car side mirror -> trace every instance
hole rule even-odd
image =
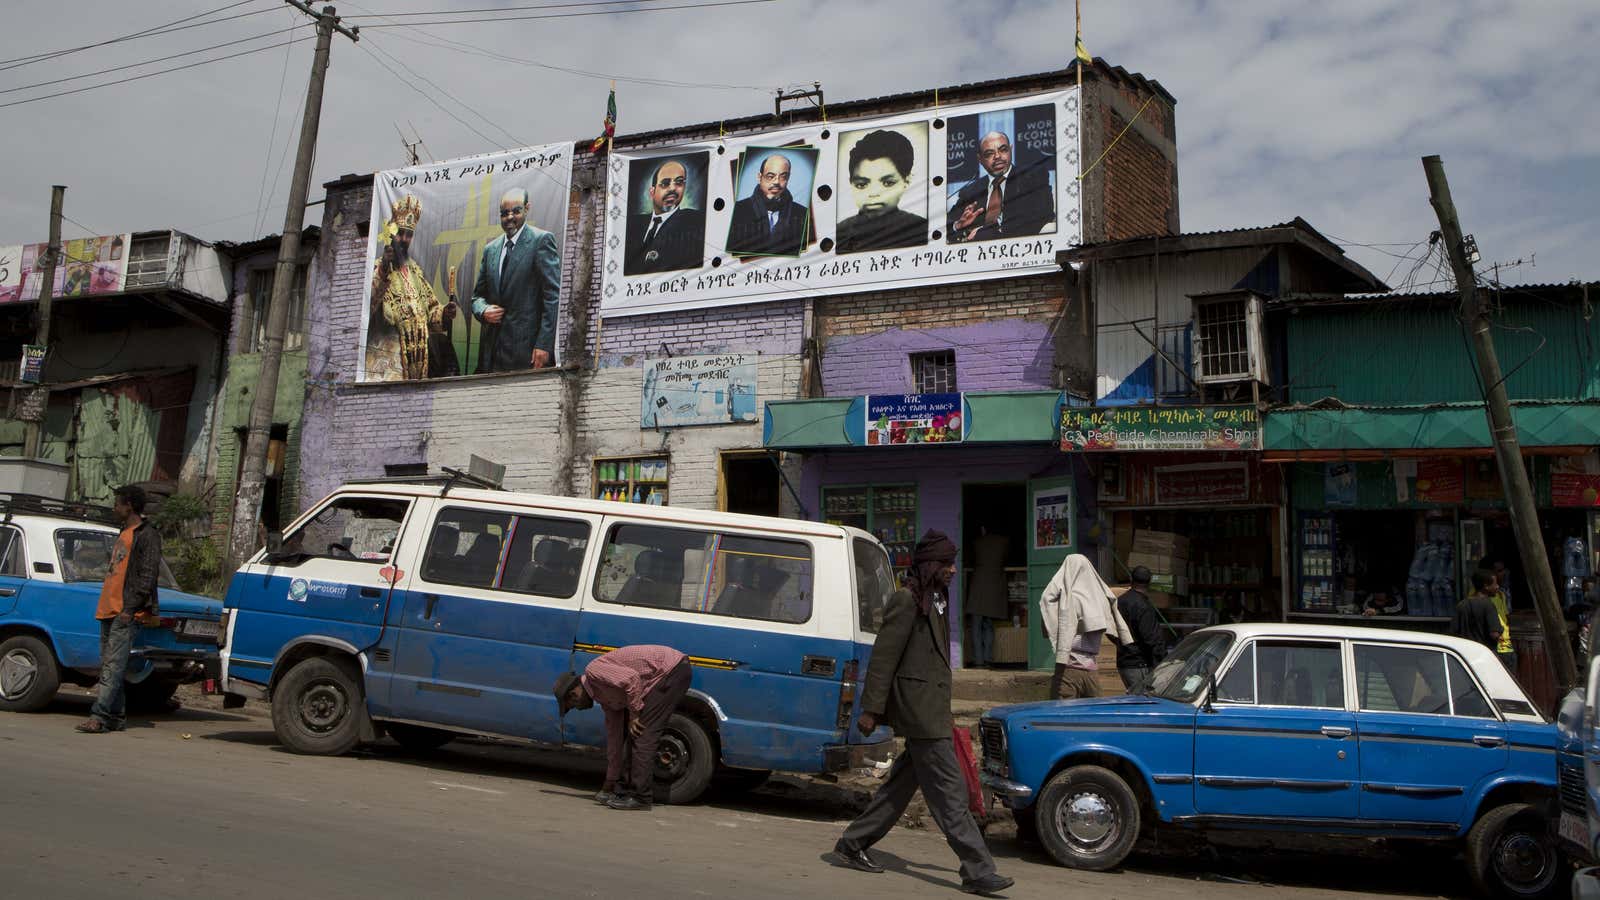
[[[265,548],[266,552],[265,559],[269,562],[281,562],[285,557],[283,549],[283,537],[281,531],[272,531],[267,534]]]

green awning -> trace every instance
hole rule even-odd
[[[1452,404],[1427,407],[1406,407],[1274,410],[1265,415],[1265,450],[1284,452],[1341,450],[1354,451],[1378,451],[1491,448],[1488,425],[1482,404]],[[1512,406],[1521,444],[1525,447],[1587,447],[1600,445],[1600,403],[1523,403]]]

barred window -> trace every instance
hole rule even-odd
[[[916,394],[957,392],[956,364],[954,352],[950,350],[912,354],[911,363]]]

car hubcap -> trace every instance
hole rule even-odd
[[[662,734],[657,748],[656,757],[655,775],[658,780],[672,782],[681,777],[688,764],[689,752],[686,742],[680,734],[668,731]]]
[[[1072,794],[1057,812],[1059,830],[1075,844],[1089,849],[1104,843],[1116,830],[1117,824],[1114,806],[1101,794],[1090,790]]]
[[[18,700],[29,691],[37,680],[38,672],[37,662],[32,654],[22,649],[14,649],[0,659],[0,695],[9,700]]]
[[[1525,890],[1536,889],[1553,876],[1554,865],[1547,848],[1536,836],[1523,832],[1516,832],[1507,835],[1501,840],[1494,857],[1495,868],[1505,882]]]
[[[343,691],[336,685],[329,682],[320,682],[310,685],[302,696],[300,707],[302,721],[309,730],[319,733],[326,733],[336,728],[345,717],[348,707],[347,699]]]

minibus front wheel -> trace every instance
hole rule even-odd
[[[682,713],[673,713],[662,732],[657,746],[655,773],[657,799],[673,804],[689,803],[699,798],[709,785],[715,768],[715,751],[713,742],[703,726],[696,720]]]
[[[324,657],[310,657],[294,665],[272,692],[272,720],[278,740],[292,752],[311,755],[342,755],[355,747],[361,738],[361,723],[364,701],[360,683],[348,666]]]

